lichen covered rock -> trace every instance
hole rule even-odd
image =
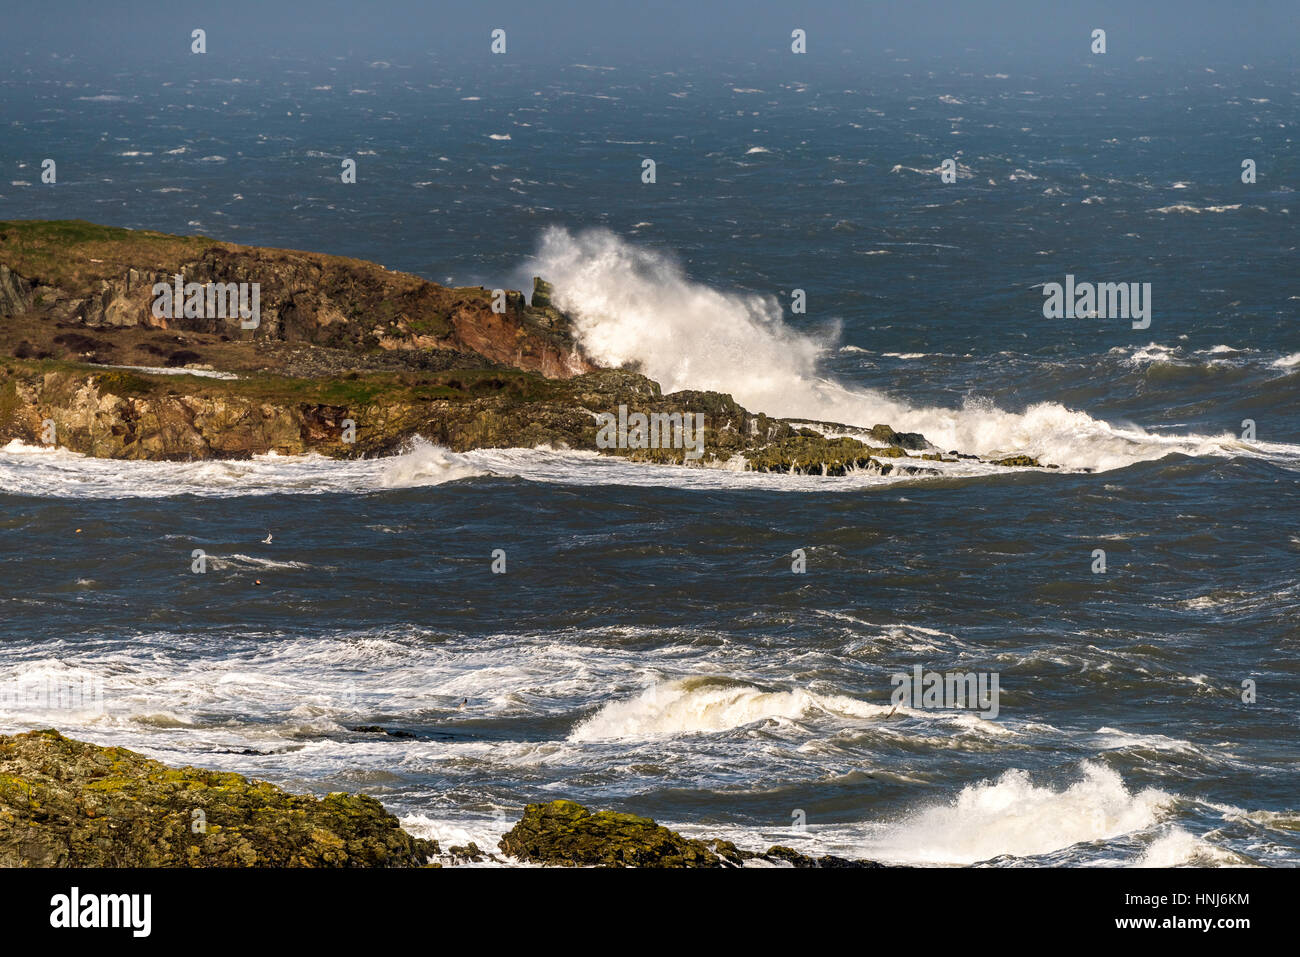
[[[501,839],[499,847],[505,854],[525,862],[556,866],[689,868],[725,868],[760,862],[805,868],[820,867],[880,867],[875,863],[831,857],[813,858],[785,847],[774,847],[764,854],[741,850],[729,841],[689,839],[644,817],[610,811],[594,812],[572,801],[560,800],[527,806],[521,820]]]
[[[186,767],[175,769],[123,748],[106,748],[69,739],[52,730],[0,737],[0,867],[420,867],[439,852],[436,843],[412,837],[401,829],[396,818],[372,797],[337,793],[321,799],[291,794],[273,785],[234,774]]]
[[[846,437],[828,438],[812,430],[804,428],[792,435],[746,454],[747,468],[753,471],[841,476],[850,471],[865,471],[878,474],[888,474],[892,469],[892,465],[879,463],[872,457],[901,458],[907,454],[898,446],[872,447],[856,439]]]
[[[623,867],[628,866],[717,868],[724,866],[724,860],[701,841],[687,839],[647,818],[609,811],[592,812],[573,801],[557,800],[549,803],[528,805],[522,819],[500,840],[501,851],[522,861],[569,866]]]

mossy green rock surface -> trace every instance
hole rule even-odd
[[[0,737],[0,867],[411,867],[424,865],[438,850],[436,843],[414,838],[372,797],[336,793],[321,799],[291,794],[271,784],[234,774],[186,767],[175,769],[123,748],[106,748],[65,738],[53,729]]]
[[[875,448],[850,437],[827,438],[809,429],[801,429],[798,434],[781,439],[747,455],[749,469],[755,471],[843,476],[850,470],[862,470],[886,475],[892,466],[879,464],[871,457],[901,458],[906,454],[901,447],[893,446]]]
[[[832,857],[813,858],[785,847],[773,847],[763,854],[738,849],[731,841],[688,839],[648,818],[610,811],[593,812],[572,801],[560,800],[527,806],[521,820],[499,841],[502,852],[524,862],[563,866],[686,868],[740,867],[749,861],[788,865],[800,868],[849,867],[873,868],[882,866],[871,861],[855,861]]]
[[[573,801],[558,800],[549,803],[528,805],[522,819],[501,839],[500,847],[506,854],[527,862],[572,866],[635,867],[723,867],[725,862],[703,842],[687,839],[647,818],[609,811],[592,812]]]

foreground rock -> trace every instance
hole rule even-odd
[[[274,785],[235,774],[186,767],[172,768],[126,749],[102,747],[64,737],[54,729],[0,737],[0,867],[412,867],[505,861],[471,844],[440,850],[438,842],[411,837],[379,802],[367,796],[336,793],[322,799],[291,794]],[[828,856],[813,858],[781,845],[760,853],[738,849],[730,841],[689,839],[646,818],[608,811],[593,812],[573,801],[529,805],[520,821],[500,841],[501,852],[522,862],[559,866],[679,868],[721,868],[766,863],[799,868],[880,867],[877,863]]]
[[[560,866],[689,868],[739,867],[754,862],[780,863],[802,868],[823,867],[882,867],[878,863],[833,857],[811,858],[786,847],[776,846],[761,854],[739,849],[727,841],[689,839],[644,817],[609,811],[593,812],[573,801],[559,800],[548,803],[528,805],[522,819],[500,840],[500,850],[521,861]]]
[[[69,739],[52,730],[0,737],[0,867],[420,867],[438,853],[438,844],[409,836],[375,798],[334,793],[322,799],[290,794],[273,785],[233,774],[192,768],[174,769],[123,748],[105,748]]]

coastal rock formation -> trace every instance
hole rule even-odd
[[[830,423],[793,422],[746,410],[727,394],[690,390],[664,395],[658,384],[633,369],[601,369],[581,351],[572,319],[555,307],[550,283],[535,277],[530,302],[520,292],[446,287],[372,263],[321,254],[241,246],[208,239],[100,226],[82,221],[0,221],[0,442],[46,443],[97,457],[145,460],[244,458],[270,452],[352,458],[399,452],[417,436],[456,451],[501,447],[588,450],[645,462],[835,476],[855,472],[920,475],[938,473],[907,459],[942,459],[923,436],[879,424],[868,430]],[[236,312],[154,315],[154,284],[174,284],[177,276],[199,289],[253,282],[260,288],[258,325],[246,330]],[[624,428],[617,443],[599,440],[599,422],[615,414],[699,425],[698,448],[655,431],[652,441],[634,441]],[[1030,456],[1009,456],[997,464],[1039,466]]]
[[[447,350],[470,353],[488,361],[559,378],[595,369],[595,365],[581,353],[566,317],[553,309],[530,308],[519,293],[505,296],[505,312],[494,312],[492,291],[479,287],[449,288],[372,263],[324,254],[242,246],[213,240],[107,227],[81,221],[0,221],[0,316],[33,316],[55,324],[75,324],[95,329],[169,330],[235,341],[293,342],[356,352]],[[259,287],[259,322],[255,329],[245,329],[238,314],[154,316],[154,284],[173,285],[179,275],[183,284],[257,283]]]
[[[757,471],[770,472],[787,472],[841,476],[850,471],[864,471],[876,474],[888,474],[894,466],[875,461],[871,456],[891,458],[906,456],[905,450],[898,446],[873,448],[858,440],[846,437],[829,439],[810,429],[802,429],[796,434],[768,445],[750,457],[750,468]]]
[[[66,738],[53,729],[0,737],[0,867],[420,867],[439,852],[436,843],[410,837],[378,801],[366,796],[333,793],[322,799],[290,794],[273,785],[233,774],[187,767],[175,769],[122,748],[103,748]]]
[[[525,862],[570,866],[627,867],[723,867],[731,863],[702,841],[687,839],[649,819],[610,811],[592,812],[573,801],[557,800],[549,803],[528,805],[522,819],[501,840],[499,846],[504,853]]]
[[[882,867],[874,862],[849,860],[831,856],[813,858],[782,846],[775,846],[762,854],[738,849],[733,843],[716,839],[708,841],[687,838],[644,817],[610,811],[593,812],[572,801],[560,800],[527,806],[521,820],[499,841],[501,851],[521,861],[558,866],[689,868],[738,867],[757,862],[786,864],[801,868],[824,867]]]

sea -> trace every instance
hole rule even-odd
[[[69,219],[357,257],[446,284],[530,289],[533,275],[549,279],[592,357],[638,368],[670,390],[715,389],[774,417],[921,432],[940,449],[988,457],[1025,453],[1057,468],[1009,468],[963,459],[923,476],[765,474],[642,464],[564,449],[486,449],[458,454],[417,437],[398,455],[354,461],[266,455],[243,461],[121,462],[12,441],[0,451],[0,732],[46,727],[169,762],[234,771],[307,793],[371,793],[417,835],[493,849],[527,804],[560,798],[647,816],[690,835],[918,866],[1295,866],[1300,863],[1300,273],[1297,269],[1299,83],[1295,64],[1105,59],[1044,63],[859,58],[578,62],[283,54],[114,63],[28,56],[0,65],[0,219]],[[1044,315],[1047,289],[1069,282],[1148,284],[1149,318]],[[897,695],[917,670],[997,679],[996,709]],[[43,159],[56,160],[57,182],[42,183]]]

